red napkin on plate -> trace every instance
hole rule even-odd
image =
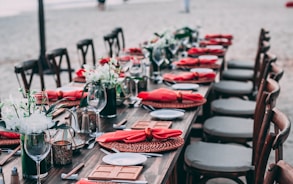
[[[200,46],[214,45],[218,45],[229,46],[232,44],[231,40],[225,39],[212,39],[208,40],[202,41],[200,43]]]
[[[196,65],[207,64],[205,65],[211,64],[215,64],[213,63],[217,62],[217,59],[207,59],[191,58],[184,58],[178,61],[172,62],[175,64],[179,66],[191,66]]]
[[[11,132],[4,131],[0,131],[0,136],[1,138],[14,139],[19,139],[20,138],[20,134],[19,133]]]
[[[153,138],[160,140],[167,139],[167,138],[180,136],[183,132],[181,130],[171,129],[158,128],[150,129],[152,128],[147,128],[143,130],[134,130],[126,131],[120,130],[113,132],[106,133],[96,139],[96,141],[101,142],[107,142],[122,141],[126,143],[131,143],[142,142],[147,140],[151,140]]]
[[[135,58],[133,56],[125,55],[127,56],[123,56],[117,57],[117,60],[123,62],[127,62],[132,60]]]
[[[59,99],[66,98],[68,100],[73,101],[78,100],[87,95],[87,93],[83,93],[83,90],[64,91],[58,90],[60,91],[50,90],[46,90],[46,92],[50,101],[57,101]],[[41,100],[42,96],[37,93],[35,96],[38,99],[36,100]],[[82,97],[82,93],[83,95]]]
[[[143,100],[149,101],[168,102],[176,102],[184,100],[195,101],[201,101],[205,98],[199,93],[193,93],[180,91],[180,92],[165,88],[161,88],[151,91],[143,91],[138,94],[138,97],[142,99]]]
[[[220,55],[224,54],[224,50],[220,49],[204,48],[200,48],[192,47],[194,48],[190,48],[188,51],[188,55],[197,55],[212,54]]]
[[[85,69],[81,68],[82,69],[79,69],[75,72],[77,77],[84,77],[82,78],[86,77],[84,75]]]
[[[216,73],[214,72],[203,73],[195,72],[183,72],[181,73],[176,74],[168,73],[164,74],[163,77],[165,80],[178,81],[179,81],[196,80],[205,78],[210,79],[214,79],[216,77]]]
[[[129,48],[125,50],[127,51],[125,52],[132,54],[143,54],[142,49],[140,48]]]
[[[233,36],[230,34],[206,34],[205,37],[205,39],[222,38],[225,38],[231,40],[233,39]]]

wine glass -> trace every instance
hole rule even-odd
[[[104,85],[100,85],[90,84],[88,91],[87,100],[89,106],[96,114],[96,131],[89,135],[92,137],[97,137],[101,135],[101,132],[99,132],[100,116],[100,111],[106,106],[107,98],[106,91]]]
[[[37,172],[37,184],[41,184],[40,173],[40,162],[44,159],[45,159],[49,152],[50,152],[51,146],[51,142],[50,144],[51,139],[49,133],[45,131],[38,133],[33,133],[25,134],[24,145],[25,150],[27,154],[30,158],[36,162]]]
[[[152,54],[152,58],[153,60],[157,66],[157,71],[152,72],[155,74],[155,82],[161,83],[162,81],[162,77],[160,72],[160,68],[161,64],[165,61],[165,51],[163,47],[155,47]]]
[[[141,79],[142,79],[143,75],[143,68],[142,63],[138,60],[134,60],[133,59],[132,64],[129,69],[129,72],[130,76],[133,80],[135,84],[135,92],[132,97],[133,100],[139,100],[137,96],[138,94],[138,84]]]

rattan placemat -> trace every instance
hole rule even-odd
[[[163,141],[161,140],[153,140],[149,142],[149,141],[134,143],[113,142],[103,143],[104,142],[99,142],[99,144],[103,147],[108,149],[115,148],[122,152],[161,152],[168,151],[176,149],[180,147],[184,144],[184,139],[180,137],[172,137],[174,138],[170,138]]]
[[[77,106],[80,104],[80,100],[66,100],[58,102],[58,104],[62,104],[66,107],[70,107]],[[51,101],[50,100],[49,105],[51,105],[55,103],[57,102],[55,101]],[[41,101],[37,101],[36,104],[41,105],[42,103]]]
[[[20,139],[0,139],[0,146],[6,146],[19,145],[20,143]]]
[[[212,78],[199,78],[201,79],[193,80],[172,80],[164,79],[165,81],[173,83],[175,82],[176,83],[192,83],[201,84],[210,83],[214,81],[216,79]]]
[[[176,67],[180,69],[185,69],[200,68],[204,68],[219,69],[221,67],[220,64],[202,64],[198,65],[194,65],[184,66],[177,65]]]
[[[207,100],[204,98],[203,100],[194,102],[190,101],[184,101],[181,103],[177,102],[177,103],[172,102],[172,103],[161,102],[149,101],[141,101],[141,104],[148,105],[152,106],[156,108],[183,108],[183,109],[187,108],[191,108],[199,106],[205,104]]]
[[[73,80],[74,82],[85,83],[86,83],[86,81],[85,77],[74,77]]]

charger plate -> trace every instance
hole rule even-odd
[[[85,77],[74,77],[73,80],[74,82],[85,83],[86,83],[86,81]]]
[[[194,102],[190,101],[184,101],[181,103],[178,102],[174,103],[175,102],[169,103],[163,102],[147,101],[143,100],[142,99],[141,104],[153,106],[155,108],[183,108],[183,109],[187,108],[191,108],[195,107],[200,106],[206,103],[207,100],[204,98],[203,100]]]
[[[172,83],[186,83],[201,84],[210,83],[214,81],[216,79],[212,78],[213,79],[209,78],[201,78],[197,80],[176,80],[162,79],[165,81]]]
[[[200,68],[204,68],[219,69],[221,67],[220,64],[214,63],[216,64],[206,64],[194,65],[190,65],[186,66],[188,65],[182,66],[184,65],[179,66],[181,65],[176,65],[176,67],[180,69],[184,69],[185,71],[185,69]]]
[[[120,151],[123,152],[161,152],[168,151],[176,149],[180,147],[184,144],[184,139],[180,137],[175,137],[164,140],[155,140],[142,142],[134,143],[114,142],[109,142],[105,143],[103,142],[99,142],[100,145],[105,148],[110,149],[115,148]]]

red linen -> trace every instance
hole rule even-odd
[[[46,90],[46,92],[50,101],[55,101],[59,99],[65,98],[72,101],[78,100],[87,95],[85,92],[83,96],[82,97],[83,91],[83,90],[64,91],[62,91]],[[35,96],[37,99],[38,100],[42,100],[42,95],[40,93],[36,93]]]
[[[286,7],[290,8],[293,7],[293,1],[290,1],[286,3]]]
[[[142,49],[140,48],[129,48],[125,50],[127,51],[125,52],[132,54],[143,54]]]
[[[117,58],[117,60],[123,62],[127,62],[133,60],[134,58],[135,57],[131,56],[125,55],[127,56],[122,56]]]
[[[4,131],[0,131],[0,137],[4,138],[13,139],[19,139],[20,138],[20,134],[19,133],[11,132]]]
[[[96,141],[101,142],[107,142],[122,141],[126,143],[133,143],[140,142],[148,140],[150,140],[153,138],[160,140],[167,139],[167,138],[180,136],[183,132],[180,130],[170,129],[158,128],[150,129],[152,128],[147,128],[143,130],[133,130],[127,131],[119,130],[115,132],[112,132],[106,133],[96,139]]]
[[[233,35],[229,34],[206,34],[205,37],[205,39],[222,38],[225,38],[231,40],[233,39]]]
[[[224,50],[220,49],[204,48],[200,48],[192,47],[194,48],[190,48],[188,51],[188,55],[197,55],[212,54],[220,55],[224,54]]]
[[[99,61],[100,64],[102,65],[109,62],[111,58],[107,57],[105,58],[101,58]]]
[[[181,72],[183,73],[175,74],[167,73],[163,75],[163,77],[165,80],[178,81],[194,80],[203,79],[201,78],[214,79],[216,77],[216,73],[214,72],[203,73],[195,72]]]
[[[138,94],[138,97],[142,99],[143,100],[151,101],[166,102],[176,102],[184,100],[195,101],[201,101],[205,98],[199,93],[198,93],[182,92],[183,91],[178,92],[170,89],[164,88],[160,88],[152,91],[143,91]]]
[[[204,64],[210,65],[208,64],[213,64],[218,61],[216,60],[218,59],[207,59],[191,58],[184,58],[178,61],[172,62],[176,65],[181,66],[190,66]]]
[[[82,68],[80,69],[75,72],[77,77],[86,77],[84,75],[85,69]]]
[[[232,44],[231,40],[225,39],[211,39],[209,40],[202,41],[200,42],[200,46],[216,45],[229,46]]]

